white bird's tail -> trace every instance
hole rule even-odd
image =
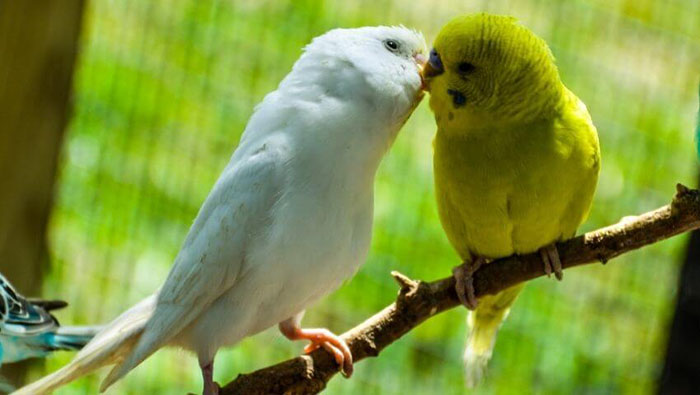
[[[103,366],[116,363],[123,359],[133,347],[140,336],[155,307],[156,296],[154,295],[143,300],[122,314],[109,324],[92,339],[73,359],[70,363],[57,371],[30,384],[17,390],[13,395],[34,395],[50,393],[60,387]]]
[[[469,333],[463,358],[464,364],[466,385],[470,388],[476,387],[483,378],[488,362],[491,357],[497,333],[502,323],[506,319],[510,309],[523,286],[516,286],[505,290],[495,295],[489,295],[479,299],[477,308],[469,313],[468,320]]]

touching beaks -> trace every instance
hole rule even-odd
[[[430,52],[429,59],[423,68],[422,75],[423,79],[428,79],[439,75],[444,72],[444,68],[441,60],[439,55],[434,48]]]

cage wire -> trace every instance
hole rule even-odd
[[[96,0],[88,1],[75,80],[74,111],[62,157],[58,195],[50,226],[51,269],[46,278],[44,296],[66,298],[72,305],[58,316],[64,323],[87,324],[106,322],[155,290],[163,281],[197,211],[233,151],[255,104],[283,78],[310,39],[332,28],[399,23],[422,31],[430,44],[443,24],[458,14],[484,11],[515,16],[550,44],[565,82],[588,106],[601,137],[602,172],[591,214],[582,231],[613,223],[625,216],[644,212],[669,202],[676,182],[695,183],[693,129],[700,58],[700,2],[692,0],[448,1],[411,0],[330,1]],[[537,279],[526,287],[500,332],[487,378],[476,393],[652,393],[660,373],[675,294],[678,268],[686,237],[680,237],[622,256],[606,266],[594,265],[567,271],[563,282]],[[309,326],[327,326],[338,333],[347,330],[392,301],[398,290],[388,273],[393,269],[426,281],[446,276],[458,261],[439,224],[433,194],[431,142],[436,128],[425,99],[405,127],[377,175],[374,237],[368,261],[354,278],[308,311],[304,323]],[[331,380],[327,393],[464,393],[461,358],[465,336],[465,309],[454,309],[425,323],[375,357],[358,364],[353,378]],[[181,351],[162,349],[115,386],[114,393],[179,393],[201,387],[196,359]],[[240,373],[267,366],[301,353],[302,344],[288,342],[274,328],[218,353],[214,379],[224,384]],[[59,392],[64,394],[96,392],[101,373],[79,380]],[[34,379],[67,363],[72,355],[60,352],[31,374]]]

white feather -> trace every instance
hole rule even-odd
[[[373,206],[373,179],[381,158],[390,146],[399,129],[419,100],[421,82],[413,55],[424,52],[423,38],[416,32],[400,27],[369,27],[356,29],[335,29],[315,39],[276,90],[266,96],[249,121],[237,149],[201,209],[158,296],[155,308],[145,324],[142,315],[134,318],[135,323],[128,331],[115,334],[113,328],[126,323],[121,317],[107,327],[105,336],[98,336],[76,359],[85,353],[87,362],[71,363],[65,375],[49,380],[47,386],[32,386],[32,394],[54,388],[106,363],[117,363],[102,385],[104,389],[127,373],[160,347],[175,345],[194,351],[201,361],[210,361],[221,346],[230,345],[299,313],[349,278],[365,259],[370,241]],[[397,40],[403,47],[397,54],[385,48],[385,39]]]

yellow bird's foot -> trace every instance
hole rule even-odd
[[[544,266],[544,271],[549,278],[553,271],[557,280],[561,281],[563,277],[562,267],[558,251],[554,242],[551,244],[539,250]]]
[[[457,295],[460,301],[467,309],[472,310],[476,309],[478,303],[475,294],[473,283],[473,274],[487,261],[482,257],[477,257],[471,261],[463,263],[453,269],[453,273],[456,283],[455,287]]]

